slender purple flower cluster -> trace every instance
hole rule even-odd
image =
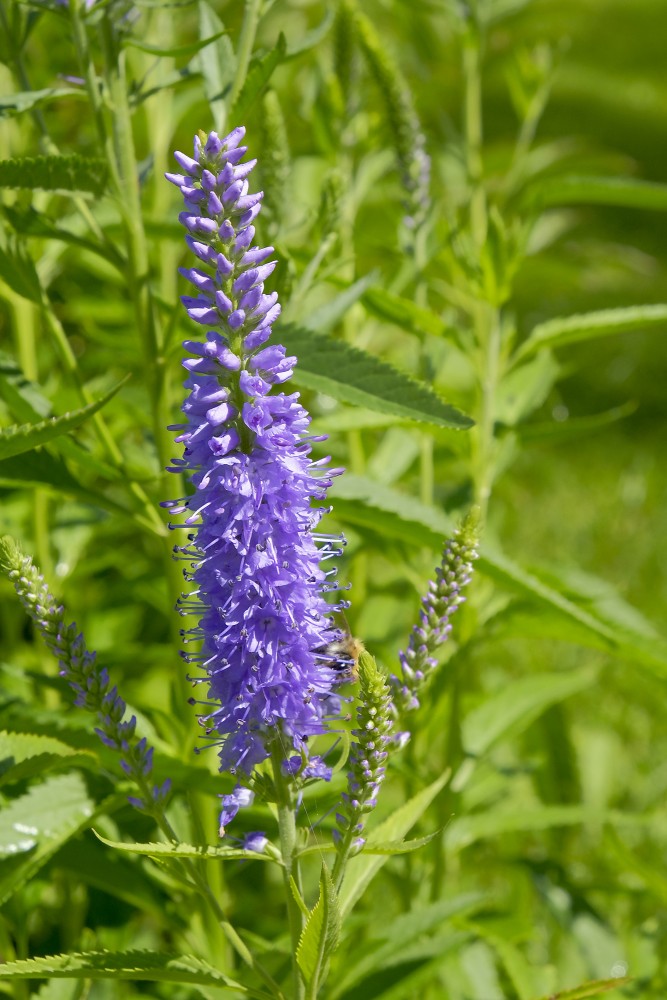
[[[340,855],[353,855],[361,850],[366,840],[362,835],[365,817],[376,806],[378,793],[385,776],[388,748],[392,738],[391,697],[389,687],[371,655],[364,650],[359,657],[359,701],[357,711],[357,727],[352,733],[355,739],[350,748],[347,792],[343,796],[343,803],[336,817],[338,829],[334,829],[334,839]]]
[[[450,618],[466,598],[462,593],[463,588],[470,582],[473,570],[473,562],[477,558],[478,534],[478,514],[475,508],[466,518],[461,526],[445,544],[441,565],[436,570],[436,580],[430,582],[427,594],[422,598],[419,624],[415,625],[410,636],[407,650],[400,652],[401,678],[394,676],[390,678],[396,708],[403,711],[419,708],[418,691],[438,663],[435,653],[438,648],[448,637],[452,629]]]
[[[66,679],[76,694],[75,704],[97,715],[98,723],[95,731],[105,745],[122,754],[120,764],[125,773],[138,783],[146,798],[131,797],[130,801],[139,808],[150,808],[165,797],[170,787],[170,781],[151,789],[147,785],[147,779],[152,769],[153,748],[149,747],[145,738],[136,739],[136,716],[125,721],[126,705],[115,687],[111,687],[108,672],[97,665],[95,653],[87,650],[83,636],[78,630],[75,623],[64,624],[64,606],[58,605],[48,586],[30,558],[23,555],[16,543],[7,536],[0,540],[0,565],[7,573],[24,608],[35,624],[49,649],[58,659],[61,677]]]
[[[273,248],[255,247],[253,221],[259,212],[262,193],[249,194],[247,177],[256,161],[244,161],[243,128],[237,128],[224,138],[212,133],[195,137],[194,156],[174,154],[183,173],[165,175],[181,190],[186,206],[179,217],[198,266],[180,270],[196,291],[182,299],[190,318],[205,329],[201,340],[185,341],[188,396],[183,406],[186,422],[176,427],[185,453],[173,463],[173,471],[185,473],[195,491],[190,497],[168,503],[174,513],[185,514],[184,526],[194,526],[188,545],[176,547],[176,553],[192,564],[185,577],[195,584],[193,593],[182,598],[179,612],[198,614],[199,626],[184,632],[186,642],[200,642],[200,651],[184,657],[201,668],[209,695],[201,721],[211,742],[220,747],[221,770],[248,774],[278,746],[286,761],[294,751],[308,756],[307,739],[326,731],[326,718],[341,710],[334,690],[338,677],[326,648],[341,635],[331,622],[331,612],[348,604],[329,605],[323,594],[336,589],[335,570],[324,571],[319,564],[339,554],[344,539],[315,531],[326,508],[319,506],[337,470],[327,469],[328,459],[314,461],[309,457],[314,437],[308,435],[310,418],[297,395],[274,390],[291,376],[295,361],[280,345],[265,346],[280,310],[275,292],[265,294],[263,284],[274,269]],[[223,810],[226,822],[240,803],[236,797]]]

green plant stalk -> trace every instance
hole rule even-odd
[[[480,38],[476,26],[471,26],[465,36],[463,51],[463,65],[465,92],[464,103],[464,119],[466,143],[466,162],[468,178],[471,189],[470,214],[471,233],[478,249],[485,243],[487,227],[487,215],[486,198],[482,182],[483,173],[482,152],[482,121],[480,55]]]
[[[297,844],[297,836],[294,803],[291,789],[282,771],[282,748],[280,740],[276,740],[272,749],[272,762],[274,782],[276,789],[280,846],[283,864],[284,883],[292,950],[293,1000],[304,1000],[305,996],[303,979],[297,962],[297,951],[303,927],[303,915],[293,895],[289,878],[293,879],[301,893],[300,865],[296,856]]]
[[[237,66],[229,99],[228,106],[232,108],[242,89],[245,82],[253,48],[261,10],[261,0],[245,0],[244,13],[237,54]],[[231,123],[232,127],[236,127],[240,123]]]

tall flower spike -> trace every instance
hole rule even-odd
[[[407,650],[400,652],[401,677],[390,677],[396,709],[407,711],[419,707],[418,692],[438,663],[435,653],[451,632],[450,617],[466,599],[461,590],[470,582],[473,570],[473,563],[478,554],[478,509],[473,509],[445,546],[441,564],[436,570],[436,580],[430,582],[428,592],[422,600],[419,623],[413,627]]]
[[[75,623],[64,624],[64,606],[58,605],[43,578],[29,557],[25,556],[12,538],[5,536],[0,541],[0,566],[8,575],[24,608],[36,626],[49,649],[59,661],[60,676],[66,679],[76,694],[75,704],[97,715],[98,725],[95,731],[105,745],[121,753],[120,764],[125,773],[135,781],[141,790],[142,798],[131,797],[130,801],[139,808],[150,810],[167,795],[170,782],[150,788],[148,778],[152,768],[153,749],[149,747],[145,738],[139,739],[135,735],[136,720],[134,716],[125,722],[126,706],[115,686],[111,688],[107,671],[97,665],[95,653],[87,650],[84,640]]]
[[[338,828],[333,832],[340,860],[359,852],[365,843],[362,833],[366,815],[375,807],[379,790],[385,775],[385,765],[392,727],[390,690],[371,655],[364,650],[359,657],[359,700],[357,712],[357,727],[352,734],[355,738],[350,749],[347,793],[343,794],[343,803],[336,817]]]
[[[310,455],[312,438],[308,433],[310,418],[296,393],[289,395],[274,389],[290,378],[296,360],[279,345],[265,346],[280,310],[276,293],[265,294],[263,284],[276,265],[270,258],[273,248],[255,247],[253,221],[260,211],[262,193],[249,194],[247,178],[256,161],[244,162],[243,127],[220,139],[215,133],[195,137],[194,156],[174,155],[184,173],[166,175],[184,196],[185,210],[179,217],[198,266],[180,270],[196,291],[182,300],[191,319],[205,328],[202,340],[185,341],[188,396],[182,408],[187,422],[175,428],[185,448],[183,458],[174,460],[173,471],[187,474],[195,495],[167,504],[193,528],[188,545],[175,547],[176,554],[192,564],[185,577],[196,585],[180,602],[181,614],[197,613],[200,624],[184,633],[185,642],[198,641],[200,652],[183,656],[200,667],[209,691],[201,721],[211,744],[219,746],[221,769],[249,775],[279,739],[285,761],[296,751],[307,755],[309,737],[326,732],[326,718],[341,711],[334,689],[338,679],[326,647],[342,635],[332,622],[331,611],[348,606],[346,601],[330,606],[322,595],[337,588],[334,571],[323,572],[319,563],[339,554],[345,539],[315,532],[325,509],[320,504],[337,470],[327,469],[328,460],[312,461]]]

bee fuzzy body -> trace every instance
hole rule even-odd
[[[322,664],[338,674],[341,682],[353,682],[358,680],[358,660],[365,647],[361,640],[348,634],[342,634],[340,638],[335,639],[316,650]]]

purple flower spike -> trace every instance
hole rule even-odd
[[[276,748],[286,763],[297,750],[300,776],[328,777],[328,770],[316,756],[308,760],[307,738],[326,732],[326,719],[341,710],[334,688],[340,679],[320,651],[341,636],[330,615],[343,605],[328,605],[323,595],[332,588],[319,563],[340,551],[344,539],[313,532],[326,509],[323,503],[334,472],[310,459],[309,415],[300,404],[298,393],[287,394],[277,389],[290,375],[295,362],[280,345],[265,346],[280,310],[275,293],[264,293],[264,280],[272,273],[271,248],[253,247],[253,221],[261,207],[261,194],[249,194],[247,177],[255,161],[242,163],[244,129],[238,128],[222,139],[213,133],[195,138],[195,158],[176,153],[178,164],[189,176],[181,187],[186,203],[180,218],[186,230],[186,242],[197,258],[196,266],[180,271],[199,293],[183,300],[191,319],[209,328],[201,341],[186,341],[187,395],[183,408],[187,422],[176,439],[184,444],[183,459],[174,459],[173,470],[187,474],[195,494],[167,506],[183,511],[190,531],[189,542],[175,551],[192,565],[185,577],[194,583],[193,593],[182,600],[179,612],[199,615],[199,625],[186,633],[186,641],[200,641],[200,652],[184,656],[200,668],[209,691],[203,721],[210,744],[219,746],[221,770],[248,774]],[[237,798],[225,796],[221,821],[225,827],[238,809]]]

